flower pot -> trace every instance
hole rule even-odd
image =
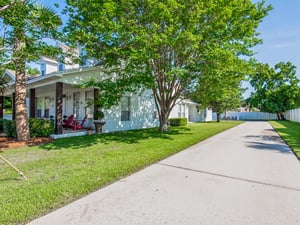
[[[99,121],[94,121],[95,129],[97,134],[101,134],[102,132],[102,127],[104,126],[105,122]]]

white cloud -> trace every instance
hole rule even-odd
[[[296,47],[300,48],[300,41],[297,41],[293,42],[285,42],[271,45],[271,48],[280,49],[285,48],[289,48]]]

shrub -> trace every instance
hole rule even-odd
[[[30,118],[29,121],[30,138],[37,137],[48,137],[52,134],[54,133],[54,125],[53,121],[49,120],[39,119],[34,118]],[[14,120],[4,120],[4,133],[9,137],[17,138],[16,131],[16,124]]]
[[[3,130],[6,135],[6,136],[15,138],[17,137],[16,130],[16,125],[15,120],[5,120],[4,118],[3,123]]]
[[[169,121],[170,125],[173,126],[183,126],[187,125],[187,118],[170,118]]]
[[[29,120],[29,124],[30,136],[33,137],[48,137],[52,134],[54,133],[54,124],[52,120],[39,119],[35,118],[30,118]]]
[[[5,119],[1,119],[0,117],[0,132],[4,132],[4,127]]]

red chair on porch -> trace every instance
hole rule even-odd
[[[74,119],[74,115],[72,115],[67,118],[68,119],[63,120],[63,126],[62,124],[63,128],[72,128],[73,126]]]
[[[73,130],[77,131],[75,130],[79,129],[87,129],[87,127],[84,127],[84,124],[87,118],[87,116],[86,114],[83,120],[74,120],[73,123]]]

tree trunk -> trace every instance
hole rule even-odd
[[[30,137],[28,119],[26,101],[26,86],[25,65],[25,61],[19,60],[16,63],[16,73],[15,94],[15,102],[16,118],[16,122],[17,140],[20,141],[26,141],[30,139]]]
[[[216,115],[217,113],[217,122],[220,122],[220,113],[217,112]]]
[[[286,120],[285,117],[284,113],[280,112],[275,113],[277,114],[278,121],[279,120]]]
[[[168,131],[168,121],[170,113],[174,106],[178,98],[174,98],[169,96],[164,95],[163,93],[153,88],[153,94],[157,111],[158,112],[159,120],[159,131],[165,132]]]
[[[167,132],[168,130],[168,115],[161,115],[159,118],[160,121],[159,130],[163,132]]]

